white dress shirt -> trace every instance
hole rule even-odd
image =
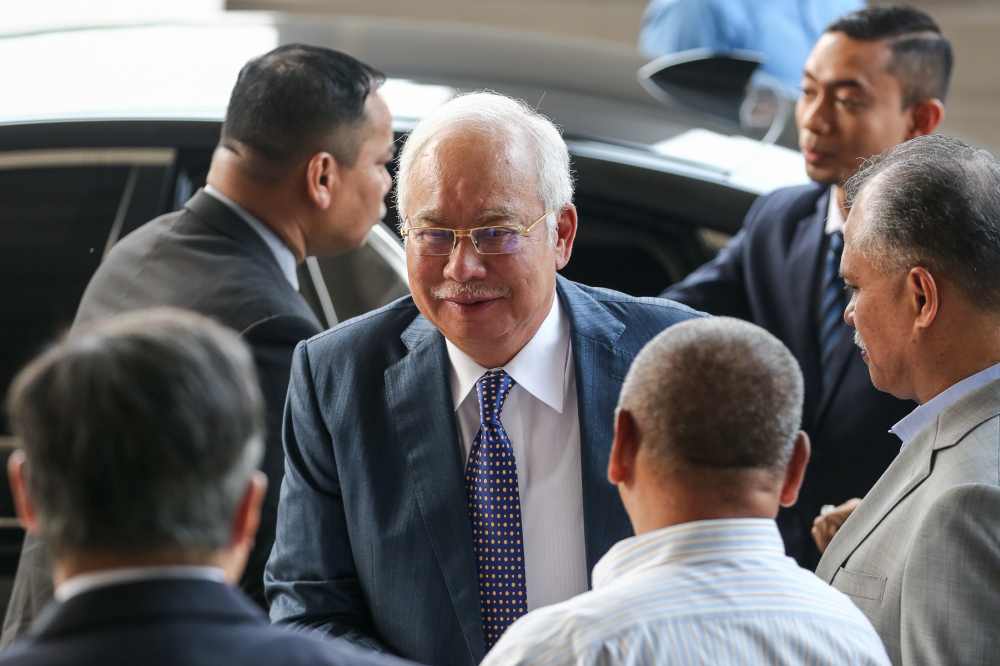
[[[251,227],[261,237],[272,253],[286,279],[297,292],[299,285],[297,273],[297,262],[294,254],[288,246],[268,227],[238,204],[210,185],[206,185],[204,191],[228,207]]]
[[[501,421],[510,438],[516,462],[522,518],[527,602],[528,610],[565,600],[587,589],[587,569],[584,537],[580,433],[575,376],[572,360],[569,323],[555,296],[551,310],[533,337],[503,369],[517,382],[504,403]],[[463,461],[467,461],[475,437],[479,429],[479,410],[474,385],[487,370],[449,341],[446,345],[451,368],[450,381],[458,425]]]
[[[960,401],[967,395],[1000,378],[1000,362],[972,375],[954,384],[927,402],[917,406],[913,411],[895,424],[890,431],[901,439],[901,450],[922,431],[934,423],[941,412]]]
[[[837,232],[842,232],[844,224],[844,220],[843,215],[833,188],[831,188],[829,197],[828,212],[825,228],[825,233],[828,235]]]
[[[526,615],[511,626],[483,661],[481,666],[643,666],[651,664],[699,664],[842,665],[889,666],[889,659],[872,625],[851,600],[785,555],[783,543],[774,520],[750,518],[696,521],[668,527],[619,541],[594,567],[594,589],[569,601]]]
[[[175,579],[184,579],[209,580],[225,584],[225,577],[221,568],[210,566],[175,565],[177,566],[125,567],[74,576],[57,586],[54,593],[55,600],[63,602],[78,595],[96,589],[110,586],[150,580]]]

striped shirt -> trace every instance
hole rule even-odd
[[[888,657],[872,625],[847,597],[786,557],[780,536],[773,519],[728,519],[699,521],[668,527],[620,541],[598,562],[593,571],[594,589],[570,600],[529,613],[512,625],[483,662],[483,666],[576,664],[581,665],[700,664],[889,665]]]

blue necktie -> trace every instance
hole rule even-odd
[[[831,387],[836,369],[832,367],[833,354],[846,333],[847,328],[843,321],[844,304],[844,283],[839,274],[839,269],[843,246],[842,232],[838,231],[829,235],[824,267],[824,280],[820,303],[820,325],[819,334],[821,371],[824,391]]]
[[[465,481],[478,573],[481,612],[487,651],[493,646],[508,626],[527,611],[525,574],[520,505],[516,464],[510,440],[500,420],[500,414],[505,400],[515,383],[503,370],[490,370],[479,379],[476,385],[480,414],[480,429],[474,439],[467,463]]]

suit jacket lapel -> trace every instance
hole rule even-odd
[[[896,505],[929,476],[937,429],[931,426],[917,437],[904,448],[853,513],[842,526],[824,554],[816,570],[817,576],[829,582],[857,548]]]
[[[838,570],[864,540],[898,504],[930,475],[936,451],[955,446],[973,428],[1000,413],[1000,381],[995,381],[964,397],[941,412],[936,421],[908,443],[839,531],[821,560],[816,574],[829,582]]]
[[[801,363],[807,389],[822,385],[818,356],[817,328],[815,323],[816,301],[822,270],[821,257],[830,192],[828,188],[815,202],[815,209],[797,225],[789,253],[787,274],[792,278],[787,286],[788,300],[788,311],[795,315],[788,317],[791,333],[789,343]],[[821,398],[820,394],[806,395],[806,409],[805,422],[810,422],[811,415],[815,413]]]
[[[633,357],[617,350],[614,345],[625,329],[625,324],[611,315],[575,284],[559,276],[557,284],[558,295],[569,317],[577,392],[581,439],[581,464],[586,552],[589,579],[592,568],[614,543],[631,534],[631,527],[616,489],[607,480],[607,467],[612,439],[612,417],[622,382]]]
[[[416,500],[472,658],[476,664],[485,656],[485,645],[479,607],[478,575],[472,548],[472,534],[466,509],[462,462],[457,440],[458,431],[447,374],[449,365],[443,336],[421,315],[400,336],[409,353],[385,371],[387,402],[398,441],[402,443],[418,489]]]

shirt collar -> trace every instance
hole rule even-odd
[[[206,185],[203,190],[225,205],[257,232],[270,250],[287,280],[295,290],[299,290],[299,285],[297,273],[297,262],[294,254],[288,246],[266,225],[235,202],[210,185]]]
[[[595,589],[607,585],[620,578],[637,571],[665,565],[735,557],[785,557],[784,545],[774,520],[759,518],[738,518],[694,521],[666,527],[619,541],[596,564],[593,571],[593,585]]]
[[[844,220],[843,215],[832,186],[829,191],[829,200],[825,231],[826,234],[831,234],[837,232],[842,232],[844,224]]]
[[[953,405],[972,392],[1000,378],[1000,362],[974,374],[954,384],[927,402],[917,406],[914,410],[894,425],[890,431],[902,440],[902,449],[925,429],[931,425],[944,410]]]
[[[221,568],[210,566],[196,566],[179,565],[175,566],[125,567],[101,571],[74,576],[65,581],[56,588],[54,594],[57,601],[64,602],[71,598],[94,589],[115,585],[153,579],[190,579],[207,580],[225,583],[225,577]]]
[[[569,323],[562,311],[558,297],[554,296],[550,311],[532,338],[503,368],[522,388],[557,412],[562,413],[565,395],[565,384],[570,356]],[[446,346],[451,368],[450,378],[454,407],[456,411],[481,377],[488,369],[480,365],[450,341],[446,339]]]

